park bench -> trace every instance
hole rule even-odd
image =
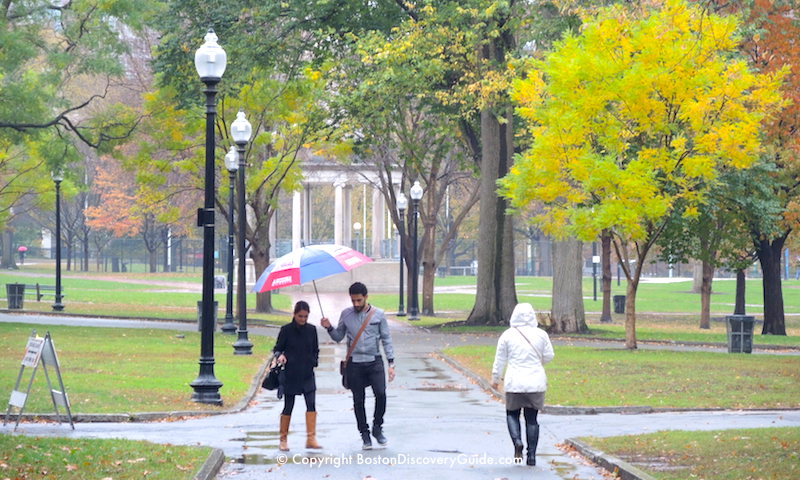
[[[55,297],[56,291],[55,286],[48,285],[44,285],[38,283],[34,284],[25,284],[25,294],[29,295],[33,295],[35,294],[37,301],[41,301],[44,296],[47,295]],[[65,296],[62,288],[62,297]]]

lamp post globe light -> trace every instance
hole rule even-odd
[[[206,104],[205,180],[204,205],[198,212],[198,226],[203,228],[203,267],[201,329],[201,351],[199,361],[199,376],[190,384],[194,390],[192,400],[197,402],[221,405],[222,401],[219,391],[223,384],[214,376],[214,284],[213,280],[214,270],[214,208],[215,186],[215,144],[216,88],[226,68],[226,53],[217,43],[217,37],[212,29],[208,29],[204,44],[195,52],[195,64],[197,72],[205,86]]]
[[[239,319],[238,339],[233,345],[235,355],[251,355],[253,345],[248,338],[247,324],[246,277],[245,242],[247,229],[245,203],[245,172],[246,168],[245,155],[245,148],[252,135],[252,126],[246,118],[244,111],[239,110],[235,121],[231,124],[231,134],[237,148],[239,165],[237,194],[238,202],[238,239],[237,246],[238,264],[237,287],[237,312]]]
[[[403,273],[404,269],[404,245],[405,231],[404,233],[405,212],[408,206],[408,201],[405,195],[401,191],[397,198],[397,206],[399,214],[399,227],[398,231],[399,237],[399,255],[400,259],[399,266],[399,304],[397,316],[406,316],[404,309],[404,277]]]
[[[231,146],[230,150],[225,156],[225,166],[229,173],[230,188],[229,191],[229,221],[227,263],[227,286],[226,309],[225,322],[221,329],[223,333],[233,335],[236,331],[236,327],[233,321],[233,300],[234,256],[234,211],[235,207],[234,203],[235,181],[236,173],[239,167],[238,162],[236,147]]]
[[[65,308],[62,302],[61,273],[61,225],[60,202],[60,185],[63,180],[63,175],[61,171],[56,171],[52,173],[52,178],[55,184],[56,196],[56,226],[55,231],[56,243],[55,250],[56,254],[55,275],[55,299],[52,307],[54,311],[61,311]]]
[[[356,238],[355,247],[356,250],[361,250],[361,230],[362,226],[360,222],[355,222],[352,227],[356,234]]]
[[[418,279],[419,271],[418,248],[418,223],[419,203],[423,195],[423,190],[418,181],[415,182],[410,191],[410,196],[412,200],[413,209],[412,267],[411,290],[412,290],[409,301],[409,320],[419,320],[418,293]]]

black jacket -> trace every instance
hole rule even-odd
[[[307,323],[301,326],[293,321],[281,327],[276,344],[273,351],[283,353],[287,361],[285,368],[284,395],[296,395],[316,390],[314,372],[314,368],[318,366],[319,350],[316,327]]]

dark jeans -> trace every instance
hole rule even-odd
[[[383,362],[381,357],[371,362],[359,363],[350,362],[348,366],[348,378],[353,397],[354,411],[359,432],[369,432],[365,408],[366,387],[371,385],[375,400],[375,407],[373,421],[373,431],[381,429],[386,408],[386,385]]]
[[[281,415],[291,415],[294,407],[295,399],[295,395],[285,395],[284,400],[284,408]],[[315,391],[311,391],[303,394],[305,399],[306,407],[308,412],[315,412]]]

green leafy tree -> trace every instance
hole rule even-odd
[[[719,168],[748,168],[760,152],[759,131],[764,120],[783,104],[779,89],[782,74],[755,74],[735,56],[737,19],[713,14],[681,0],[667,0],[632,8],[617,6],[601,9],[597,16],[586,20],[580,34],[569,34],[515,86],[514,95],[519,104],[519,112],[530,124],[532,147],[519,157],[510,174],[501,182],[505,193],[518,208],[536,201],[544,203],[546,212],[536,219],[549,234],[562,237],[572,234],[589,241],[608,228],[627,279],[626,347],[636,349],[636,293],[646,257],[663,231],[670,213],[682,205],[684,216],[695,217],[709,185],[716,181]]]
[[[740,265],[743,258],[752,262],[752,244],[745,214],[749,209],[744,209],[737,198],[750,195],[742,189],[742,178],[750,177],[754,173],[746,170],[721,171],[718,182],[714,182],[705,196],[703,203],[697,206],[698,212],[696,216],[685,216],[680,213],[685,210],[678,200],[667,221],[664,231],[658,242],[661,247],[658,257],[671,264],[695,259],[702,262],[701,303],[699,328],[707,329],[711,326],[710,308],[713,276],[716,269],[725,266],[737,271],[747,266]]]

